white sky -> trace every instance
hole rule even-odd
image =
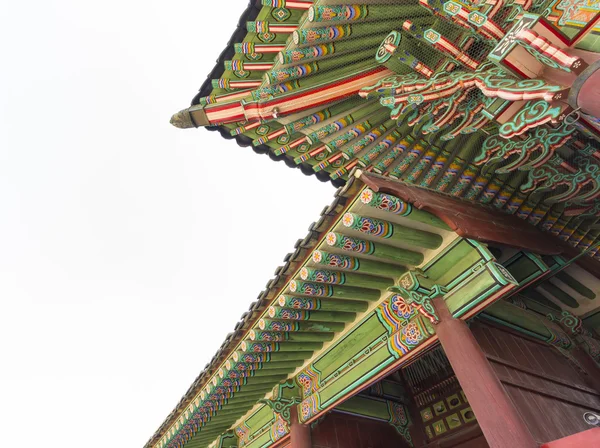
[[[0,419],[0,447],[141,447],[159,426],[261,290],[297,240],[331,200],[334,189],[283,165],[203,130],[177,130],[169,125],[170,114],[187,106],[227,42],[247,0],[130,0],[93,2],[77,0],[0,1]],[[234,162],[226,173],[212,171],[223,159]]]

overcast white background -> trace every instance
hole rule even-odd
[[[105,0],[101,2],[74,0],[0,1],[0,429],[1,447],[142,447],[166,417],[288,253],[333,196],[334,188],[204,130],[177,130],[169,125],[170,114],[187,106],[228,41],[247,0]]]

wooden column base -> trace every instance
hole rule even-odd
[[[466,323],[462,320],[453,318],[444,301],[443,297],[438,297],[433,301],[440,320],[437,326],[436,333],[448,359],[476,417],[482,431],[490,448],[537,448],[538,446],[503,387],[486,357]]]
[[[297,406],[293,406],[291,410],[291,415],[290,442],[289,448],[312,448],[311,434],[311,430],[310,425],[304,425],[300,424],[298,417],[297,410]]]

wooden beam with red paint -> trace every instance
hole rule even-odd
[[[262,5],[275,8],[297,9],[300,10],[307,10],[313,5],[313,1],[289,0],[262,0]]]
[[[389,70],[383,67],[378,67],[366,70],[326,84],[313,86],[303,91],[293,91],[264,101],[235,101],[230,103],[210,105],[206,106],[203,111],[195,111],[199,119],[195,119],[196,124],[210,126],[239,122],[273,119],[282,116],[288,115],[331,103],[356,94],[364,87],[372,84],[392,74]],[[205,113],[205,117],[200,117],[201,113]]]

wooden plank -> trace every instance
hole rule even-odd
[[[488,354],[488,359],[495,363],[510,367],[513,369],[524,372],[530,375],[553,382],[562,386],[568,388],[591,394],[600,398],[600,393],[590,388],[568,382],[558,377],[552,375],[543,370],[539,371],[533,370],[525,367]]]
[[[543,434],[543,428],[540,428],[538,422],[541,411],[536,403],[531,400],[529,396],[529,391],[520,388],[514,387],[507,383],[503,383],[506,391],[517,408],[519,413],[527,423],[527,425],[534,438],[538,442],[542,441]]]
[[[500,376],[499,378],[502,383],[511,385],[511,386],[520,388],[539,395],[550,397],[558,401],[566,402],[581,408],[596,412],[600,412],[600,402],[585,404],[572,399],[573,398],[563,393],[554,394],[546,389],[539,383],[529,384],[523,381],[515,380]]]

